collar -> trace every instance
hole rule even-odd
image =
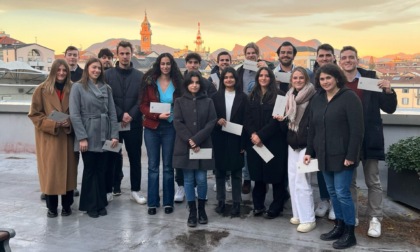
[[[279,64],[274,70],[275,73],[276,71],[279,72],[286,72],[281,69],[281,64]],[[292,64],[292,70],[287,72],[292,72],[294,70],[295,66],[296,65]]]
[[[358,70],[354,78],[351,82],[352,82],[356,79],[360,79],[358,78],[362,77],[359,71]]]

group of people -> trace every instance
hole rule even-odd
[[[113,53],[108,49],[102,49],[97,58],[89,58],[81,75],[75,80],[69,61],[58,59],[54,62],[47,80],[35,90],[29,115],[35,126],[38,168],[41,190],[45,194],[49,217],[57,217],[58,195],[62,196],[62,216],[69,216],[77,183],[78,152],[82,155],[84,166],[79,208],[93,218],[107,214],[106,206],[114,197],[121,194],[121,181],[123,177],[121,152],[103,151],[105,141],[113,148],[124,142],[130,163],[131,199],[140,204],[148,204],[148,215],[155,215],[161,204],[159,193],[160,160],[162,159],[163,195],[162,205],[166,215],[174,212],[174,202],[182,202],[185,194],[189,209],[187,225],[192,227],[209,222],[205,208],[207,197],[207,172],[212,169],[216,176],[217,205],[215,212],[225,214],[226,190],[227,180],[231,181],[232,203],[230,217],[240,216],[241,193],[252,193],[253,215],[272,219],[282,215],[284,204],[291,198],[293,216],[289,221],[297,226],[298,232],[309,232],[316,227],[315,216],[323,216],[328,211],[335,224],[331,231],[321,235],[321,240],[336,240],[332,246],[338,249],[351,247],[356,244],[354,229],[358,222],[357,213],[356,169],[362,160],[368,192],[368,208],[370,219],[368,236],[377,237],[381,236],[382,202],[382,190],[379,179],[378,161],[384,158],[383,136],[380,109],[388,113],[394,113],[397,104],[396,95],[388,81],[380,80],[378,86],[383,89],[382,93],[357,89],[359,77],[377,78],[375,72],[358,68],[357,50],[349,45],[340,51],[339,68],[336,64],[333,46],[325,44],[318,47],[314,72],[292,64],[298,50],[289,42],[283,42],[278,49],[279,64],[275,69],[272,63],[259,59],[259,47],[253,42],[244,47],[245,59],[256,62],[258,72],[241,67],[236,70],[231,66],[231,55],[226,51],[219,53],[211,76],[207,81],[199,71],[201,56],[191,52],[185,58],[187,70],[182,74],[171,54],[163,52],[145,74],[133,68],[131,61],[133,47],[129,42],[121,41],[116,48],[118,61],[112,66]],[[298,173],[298,163],[310,164],[315,158],[318,162],[318,183],[322,202],[315,208],[310,173]],[[141,170],[140,162],[143,128],[148,160],[147,200],[140,192]],[[277,96],[286,96],[285,114],[273,116]],[[268,184],[272,185],[273,199],[267,209],[265,203]],[[289,82],[277,81],[276,72],[291,73]],[[267,163],[259,153],[264,147],[274,155]],[[156,103],[167,104],[165,113],[152,110]],[[50,115],[55,111],[68,116],[58,120]],[[70,46],[64,55],[78,50]],[[240,131],[227,130],[240,125]]]

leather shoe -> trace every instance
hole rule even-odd
[[[58,215],[57,211],[53,212],[55,211],[48,210],[47,215],[47,217],[52,218],[54,218],[58,216]]]
[[[78,197],[80,194],[79,190],[77,189],[78,188],[74,189],[74,197]]]
[[[148,208],[148,214],[151,215],[155,215],[156,213],[156,208]]]
[[[46,200],[46,195],[43,193],[41,193],[40,198],[42,200]]]
[[[251,181],[249,180],[244,180],[243,184],[242,185],[242,194],[249,194],[251,191]]]
[[[223,214],[225,211],[225,201],[218,201],[218,204],[216,208],[215,207],[215,212],[219,214]]]
[[[263,214],[263,216],[264,218],[269,219],[273,219],[281,215],[280,214],[280,213],[275,212],[270,210],[269,210],[267,211]]]
[[[253,215],[257,217],[258,216],[262,216],[264,214],[265,210],[265,208],[261,209],[254,209],[253,211]]]
[[[171,214],[173,211],[173,207],[171,206],[165,206],[164,209],[165,214]]]
[[[99,216],[99,215],[97,211],[88,211],[87,213],[89,217],[94,218],[98,218]]]
[[[232,216],[230,217],[240,217],[240,203],[233,203],[233,205],[231,209],[230,215]]]
[[[71,208],[67,209],[65,209],[63,208],[61,212],[61,216],[68,216],[72,214],[72,212]]]
[[[98,213],[99,216],[106,216],[107,215],[107,211],[106,208],[103,208],[99,210]]]

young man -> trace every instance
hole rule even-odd
[[[80,80],[82,76],[83,70],[78,64],[79,56],[79,51],[76,47],[72,46],[68,46],[65,51],[65,59],[69,65],[70,69],[71,76],[71,80],[72,82],[76,82]]]
[[[211,70],[211,74],[217,74],[219,81],[221,81],[220,78],[221,73],[225,68],[230,66],[231,62],[231,55],[226,51],[221,51],[217,56],[217,65]],[[212,78],[211,75],[208,80],[215,85],[216,89],[218,90],[220,84],[215,82]]]
[[[361,158],[365,180],[368,190],[368,212],[370,219],[369,229],[367,234],[371,237],[380,237],[381,233],[381,221],[383,216],[382,203],[383,193],[379,176],[378,160],[384,160],[385,156],[384,151],[384,144],[383,127],[380,112],[381,110],[389,114],[395,113],[397,105],[397,98],[396,94],[391,87],[390,82],[386,80],[379,80],[378,87],[382,88],[383,92],[376,92],[358,89],[358,82],[360,77],[374,78],[377,79],[376,72],[358,68],[358,59],[357,50],[351,46],[346,46],[341,50],[339,63],[347,79],[347,87],[355,91],[361,100],[363,106],[365,130],[364,135],[364,139],[361,151]],[[353,176],[352,186],[356,188],[356,176]],[[355,202],[357,205],[357,196]]]
[[[118,60],[113,68],[108,69],[105,73],[106,82],[111,86],[117,114],[117,118],[122,128],[130,127],[129,130],[120,131],[119,136],[120,143],[124,142],[126,150],[128,154],[130,165],[131,199],[139,204],[146,204],[146,198],[140,193],[141,185],[141,164],[140,160],[141,156],[142,134],[143,130],[142,125],[142,115],[139,109],[139,100],[143,75],[141,71],[134,69],[131,60],[133,53],[133,47],[131,43],[126,41],[121,41],[117,46],[117,56]],[[107,187],[108,198],[110,199],[111,188],[113,183],[113,195],[117,196],[121,194],[121,187],[120,189],[121,179],[120,174],[122,174],[122,154],[112,155],[114,164],[109,166],[115,168],[114,172],[110,172],[111,178],[108,175]],[[115,174],[114,179],[112,179],[112,174]]]
[[[106,48],[103,48],[99,51],[98,56],[98,57],[101,62],[103,66],[104,70],[106,70],[113,67],[113,56],[114,56],[110,49]]]

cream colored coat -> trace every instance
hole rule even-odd
[[[56,92],[52,94],[47,90],[44,84],[40,84],[35,90],[32,98],[32,102],[28,116],[34,124],[35,128],[35,136],[37,160],[39,179],[42,192],[48,195],[65,195],[66,191],[75,190],[77,183],[77,165],[73,148],[74,144],[74,138],[71,127],[64,128],[64,127],[55,128],[56,122],[47,117],[54,110],[69,114],[69,91],[66,90],[61,103]]]

